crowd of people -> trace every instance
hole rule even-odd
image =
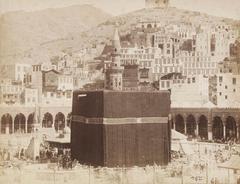
[[[1,149],[0,147],[0,161],[9,161],[10,159],[10,155],[11,155],[9,150],[5,149]]]
[[[39,158],[37,158],[38,162],[43,163],[57,163],[58,170],[59,169],[71,169],[77,165],[77,161],[76,160],[72,160],[71,156],[71,152],[70,149],[63,149],[51,148],[48,146],[42,146],[40,150]]]

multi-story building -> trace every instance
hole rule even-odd
[[[58,76],[58,86],[57,90],[62,91],[73,91],[74,86],[74,82],[73,77],[72,75],[64,75],[62,74]]]
[[[160,78],[159,83],[159,89],[160,91],[165,90],[171,90],[172,86],[175,84],[180,84],[185,82],[186,77],[182,76],[182,74],[180,73],[169,73],[165,75]]]
[[[24,91],[24,96],[25,100],[24,104],[27,106],[35,106],[39,103],[38,98],[39,100],[38,93],[38,89],[34,88],[25,88]]]
[[[149,41],[151,46],[157,48],[161,49],[161,56],[165,57],[169,57],[176,58],[174,57],[178,56],[180,47],[180,38],[175,34],[171,34],[167,33],[164,29],[164,31],[160,31],[152,34],[151,35],[149,39],[150,39]]]
[[[6,78],[10,79],[14,81],[22,81],[22,83],[24,79],[26,74],[30,71],[31,71],[31,65],[27,64],[21,64],[17,63],[19,64],[2,65],[0,67],[1,72],[1,76],[2,78]]]
[[[209,78],[202,75],[196,75],[198,76],[186,77],[184,80],[180,79],[175,80],[175,84],[174,82],[170,83],[170,80],[169,82],[171,86],[171,106],[174,107],[204,107],[209,104]]]
[[[58,78],[60,74],[60,73],[54,70],[49,70],[51,71],[43,71],[43,76],[42,81],[43,79],[43,86],[42,84],[43,90],[44,91],[57,91],[58,85]]]
[[[169,73],[182,73],[183,71],[183,66],[181,58],[177,57],[178,58],[166,57],[161,57],[159,58],[155,58],[155,62],[153,64],[153,79],[154,81],[158,81],[161,77],[167,75]]]
[[[220,107],[239,107],[240,105],[240,63],[238,59],[228,60],[226,58],[226,60],[220,63],[219,64],[219,70],[218,74],[210,78],[210,86],[211,100],[212,102]]]
[[[190,52],[182,52],[180,57],[179,60],[181,60],[182,66],[182,71],[183,75],[187,76],[190,75],[208,75],[212,76],[216,74],[217,72],[217,65],[218,63],[209,56],[204,55],[203,53]]]
[[[139,82],[139,74],[138,65],[126,65],[124,66],[123,75],[123,90],[126,91],[134,91],[138,90]]]
[[[23,83],[9,81],[5,81],[0,84],[0,104],[15,105],[23,104],[24,102],[24,95],[23,97],[24,88],[22,84]]]

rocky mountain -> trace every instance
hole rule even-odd
[[[240,21],[219,17],[212,16],[202,13],[178,9],[172,7],[165,9],[143,9],[126,14],[114,17],[112,17],[101,11],[90,6],[77,6],[60,9],[50,9],[40,12],[28,13],[18,12],[19,17],[10,14],[6,15],[1,18],[1,31],[5,31],[5,37],[1,43],[1,47],[8,49],[13,53],[17,53],[21,54],[21,57],[14,56],[14,58],[20,58],[21,62],[28,62],[28,60],[35,62],[48,60],[50,56],[56,55],[60,52],[66,49],[73,50],[78,50],[83,47],[88,47],[100,43],[105,43],[111,40],[115,26],[118,24],[121,34],[125,34],[130,30],[132,25],[142,21],[152,21],[179,24],[185,23],[194,25],[207,24],[215,24],[223,22],[234,26],[239,29]],[[10,20],[11,23],[6,24],[7,20]],[[12,54],[11,57],[4,57],[7,58],[13,58]],[[79,12],[79,10],[83,10],[83,12]],[[9,52],[1,52],[5,54]]]
[[[110,18],[112,16],[90,5],[75,5],[75,6],[53,9],[48,9],[39,11],[31,12],[17,11],[19,12],[11,12],[1,15],[0,20],[0,50],[1,62],[5,62],[5,58],[22,58],[32,52],[30,51],[38,48],[47,43],[57,40],[64,41],[67,37],[67,39],[77,35],[84,31],[88,30],[93,27],[94,27]]]
[[[117,24],[119,25],[120,33],[127,34],[131,29],[131,25],[135,25],[139,22],[158,22],[162,23],[166,25],[171,24],[179,25],[186,24],[196,26],[209,24],[216,25],[219,23],[225,23],[231,25],[235,28],[240,30],[240,21],[221,17],[217,17],[198,12],[191,11],[179,9],[172,7],[165,9],[160,8],[158,9],[143,9],[127,14],[121,16],[113,17],[101,24],[91,31],[86,32],[84,37],[82,41],[85,40],[84,38],[88,38],[88,42],[94,42],[94,40],[98,40],[98,42],[102,42],[111,39],[114,29],[115,25]]]

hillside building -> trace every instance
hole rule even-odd
[[[145,7],[148,8],[167,8],[169,5],[169,0],[145,0]]]
[[[232,60],[224,59],[226,60],[218,64],[219,71],[218,74],[210,78],[210,88],[211,100],[212,102],[220,107],[240,107],[240,64],[239,60],[236,59]]]
[[[0,104],[13,105],[18,105],[23,104],[24,100],[23,96],[24,88],[22,84],[20,83],[9,81],[5,81],[7,80],[0,82]]]
[[[16,63],[18,64],[2,65],[0,66],[1,74],[1,78],[5,78],[10,79],[14,81],[23,82],[26,74],[30,71],[31,71],[31,65],[27,64],[22,64]]]

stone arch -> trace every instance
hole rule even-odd
[[[1,118],[1,134],[12,134],[13,132],[13,119],[11,115],[7,113],[8,114],[4,114]]]
[[[24,114],[20,113],[18,114],[17,114],[14,120],[14,132],[19,133],[26,133],[26,128],[25,130],[26,124],[26,118]]]
[[[60,113],[57,113],[55,117],[55,121],[54,126],[56,131],[63,130],[65,127],[65,117],[63,113],[62,112],[58,112]]]
[[[193,136],[194,137],[195,136],[196,126],[196,120],[194,116],[193,115],[189,115],[188,117],[187,115],[186,123],[187,135]]]
[[[34,117],[35,113],[31,113],[28,117],[27,122],[27,133],[33,133],[34,129]]]
[[[44,114],[42,122],[42,127],[45,128],[52,128],[53,124],[53,115],[50,113],[48,112]]]
[[[148,23],[150,24],[147,24],[147,29],[151,29],[152,28],[152,24]]]
[[[198,120],[198,129],[199,133],[198,133],[200,137],[201,138],[208,139],[208,120],[206,116],[205,115],[201,115]]]
[[[236,138],[237,134],[237,125],[235,120],[232,116],[228,116],[226,120],[226,139]]]
[[[222,139],[223,137],[223,124],[222,119],[218,116],[217,116],[213,118],[213,125],[212,127],[213,139]]]
[[[180,132],[180,133],[184,134],[185,130],[184,132],[184,126],[185,128],[184,123],[184,119],[182,115],[178,114],[177,116],[176,114],[175,121],[175,127],[176,131]]]

